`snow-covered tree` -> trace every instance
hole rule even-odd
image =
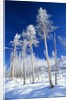
[[[16,60],[16,49],[19,44],[20,46],[19,40],[21,36],[21,34],[20,36],[17,32],[12,42],[11,40],[10,42],[12,44],[13,48],[12,60],[11,71],[11,78],[15,77],[14,76],[14,71]]]
[[[38,42],[39,43],[36,37],[36,31],[34,26],[33,25],[29,25],[27,28],[27,37],[30,49],[31,53],[31,59],[32,71],[32,83],[34,83],[34,76],[35,78],[34,73],[34,65],[33,52],[33,45],[37,46]]]
[[[28,43],[26,39],[25,38],[22,42],[22,56],[23,68],[23,81],[24,79],[23,84],[27,83],[26,82],[26,50]]]
[[[11,56],[10,60],[11,58],[10,65],[10,75],[12,79],[14,76],[14,67],[13,63],[14,65],[13,58],[13,52],[12,51]]]
[[[23,72],[23,84],[27,83],[26,82],[26,61],[27,49],[28,44],[27,37],[27,33],[28,32],[24,31],[23,30],[21,43],[22,49],[22,60]]]
[[[56,26],[53,26],[53,22],[50,20],[49,19],[51,16],[48,14],[47,13],[46,9],[44,9],[40,8],[38,11],[38,15],[36,17],[37,24],[36,27],[38,31],[38,34],[44,39],[45,49],[45,55],[47,60],[48,70],[49,79],[50,87],[53,87],[51,76],[50,66],[49,61],[48,48],[47,43],[47,39],[49,35],[49,33],[53,32],[56,28]]]
[[[18,54],[16,56],[15,69],[14,71],[16,79],[17,78],[22,78],[22,59],[21,55],[22,57],[21,53],[23,53],[19,50]]]

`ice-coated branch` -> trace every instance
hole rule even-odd
[[[37,23],[36,27],[39,32],[39,35],[42,36],[43,36],[43,32],[44,30],[47,38],[48,33],[50,33],[57,29],[59,27],[53,26],[53,22],[49,19],[51,16],[52,15],[47,14],[47,10],[45,9],[40,8],[38,11],[38,15],[36,16],[36,20],[38,24]]]
[[[11,78],[13,78],[15,73],[14,72],[15,67],[16,65],[15,66],[16,60],[16,55],[17,57],[16,53],[16,49],[19,44],[20,46],[20,44],[19,40],[21,36],[17,33],[16,34],[14,37],[13,41],[10,41],[10,45],[11,43],[13,47],[13,55],[12,60],[11,73]]]
[[[35,78],[34,73],[34,64],[33,51],[33,45],[37,46],[39,42],[36,37],[36,32],[35,28],[31,23],[28,27],[27,25],[27,36],[28,44],[30,48],[31,54],[31,59],[32,71],[32,83],[34,83],[34,76]]]
[[[43,41],[44,40],[45,49],[44,54],[45,52],[45,56],[47,60],[48,70],[49,79],[50,87],[54,87],[53,86],[51,78],[51,73],[50,69],[49,56],[48,51],[47,38],[50,39],[51,39],[51,34],[49,37],[49,33],[50,33],[57,29],[57,27],[53,25],[53,21],[52,21],[48,18],[52,17],[48,14],[46,9],[42,9],[42,7],[38,9],[38,15],[36,17],[36,21],[37,23],[36,28],[39,36],[42,37]]]
[[[66,42],[65,38],[64,38],[60,36],[58,36],[58,38],[62,45],[66,48]]]

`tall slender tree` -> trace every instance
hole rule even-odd
[[[31,52],[31,59],[32,71],[32,84],[34,84],[34,77],[35,79],[34,70],[34,64],[33,51],[33,45],[38,46],[36,45],[40,42],[37,41],[35,28],[33,25],[29,25],[27,28],[27,37],[30,48]]]
[[[22,42],[22,56],[23,68],[23,84],[27,83],[26,82],[26,50],[28,43],[26,39],[25,38]]]
[[[13,51],[11,54],[11,58],[10,67],[10,72],[11,80],[14,76],[14,65],[12,64],[14,64],[13,60],[14,62],[13,58],[14,59],[13,55]]]
[[[19,46],[19,40],[21,36],[17,33],[14,38],[13,41],[10,41],[11,45],[12,43],[13,49],[13,53],[12,60],[11,73],[11,78],[15,77],[14,76],[14,72],[16,60],[16,48],[18,44]]]
[[[49,35],[49,33],[53,32],[56,28],[56,26],[53,26],[53,22],[50,20],[49,19],[51,16],[48,14],[47,13],[46,9],[44,9],[40,8],[38,11],[38,15],[36,17],[37,25],[36,26],[38,33],[44,40],[45,50],[45,54],[47,61],[48,69],[48,73],[50,86],[52,89],[53,86],[51,76],[50,65],[49,60],[48,47],[47,42],[47,38]]]

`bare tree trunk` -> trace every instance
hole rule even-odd
[[[45,31],[44,34],[44,38],[45,50],[47,62],[48,68],[48,73],[50,86],[52,89],[53,86],[51,76],[50,66],[49,61],[48,50],[46,38]]]
[[[25,54],[24,53],[26,52],[23,52],[23,84],[26,84],[26,74],[25,63]]]
[[[12,61],[11,72],[11,79],[13,79],[14,75],[14,66]]]
[[[32,70],[32,84],[34,84],[34,66],[33,55],[33,48],[31,44],[31,58]]]
[[[57,84],[57,55],[56,42],[56,34],[54,32],[54,45],[55,57],[55,84]]]
[[[26,84],[26,73],[25,64],[25,60],[23,63],[23,72],[24,76],[23,74],[24,79],[23,84]]]
[[[15,49],[13,52],[12,62],[11,69],[11,79],[13,79],[14,75],[14,63],[15,53]]]

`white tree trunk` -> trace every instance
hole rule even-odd
[[[26,84],[26,72],[25,65],[25,61],[24,59],[23,66],[23,75],[24,79],[23,84]]]
[[[11,70],[11,79],[13,79],[14,75],[14,68],[13,59],[12,57],[12,61]]]
[[[23,52],[23,84],[26,84],[26,69],[25,66],[26,68],[25,64],[26,66],[25,61],[25,52]]]
[[[14,47],[13,55],[12,60],[11,72],[11,79],[15,78],[14,77],[14,70],[15,60],[16,52],[16,48]]]
[[[46,35],[44,31],[44,38],[45,50],[46,56],[45,54],[47,61],[48,69],[48,73],[50,86],[52,89],[53,86],[51,76],[50,66],[49,62],[48,49],[47,44]]]
[[[32,84],[34,84],[34,66],[33,55],[33,49],[32,44],[30,48],[31,48],[31,59],[32,71]]]
[[[55,56],[55,84],[57,84],[57,55],[56,42],[56,34],[54,32],[54,44]]]

